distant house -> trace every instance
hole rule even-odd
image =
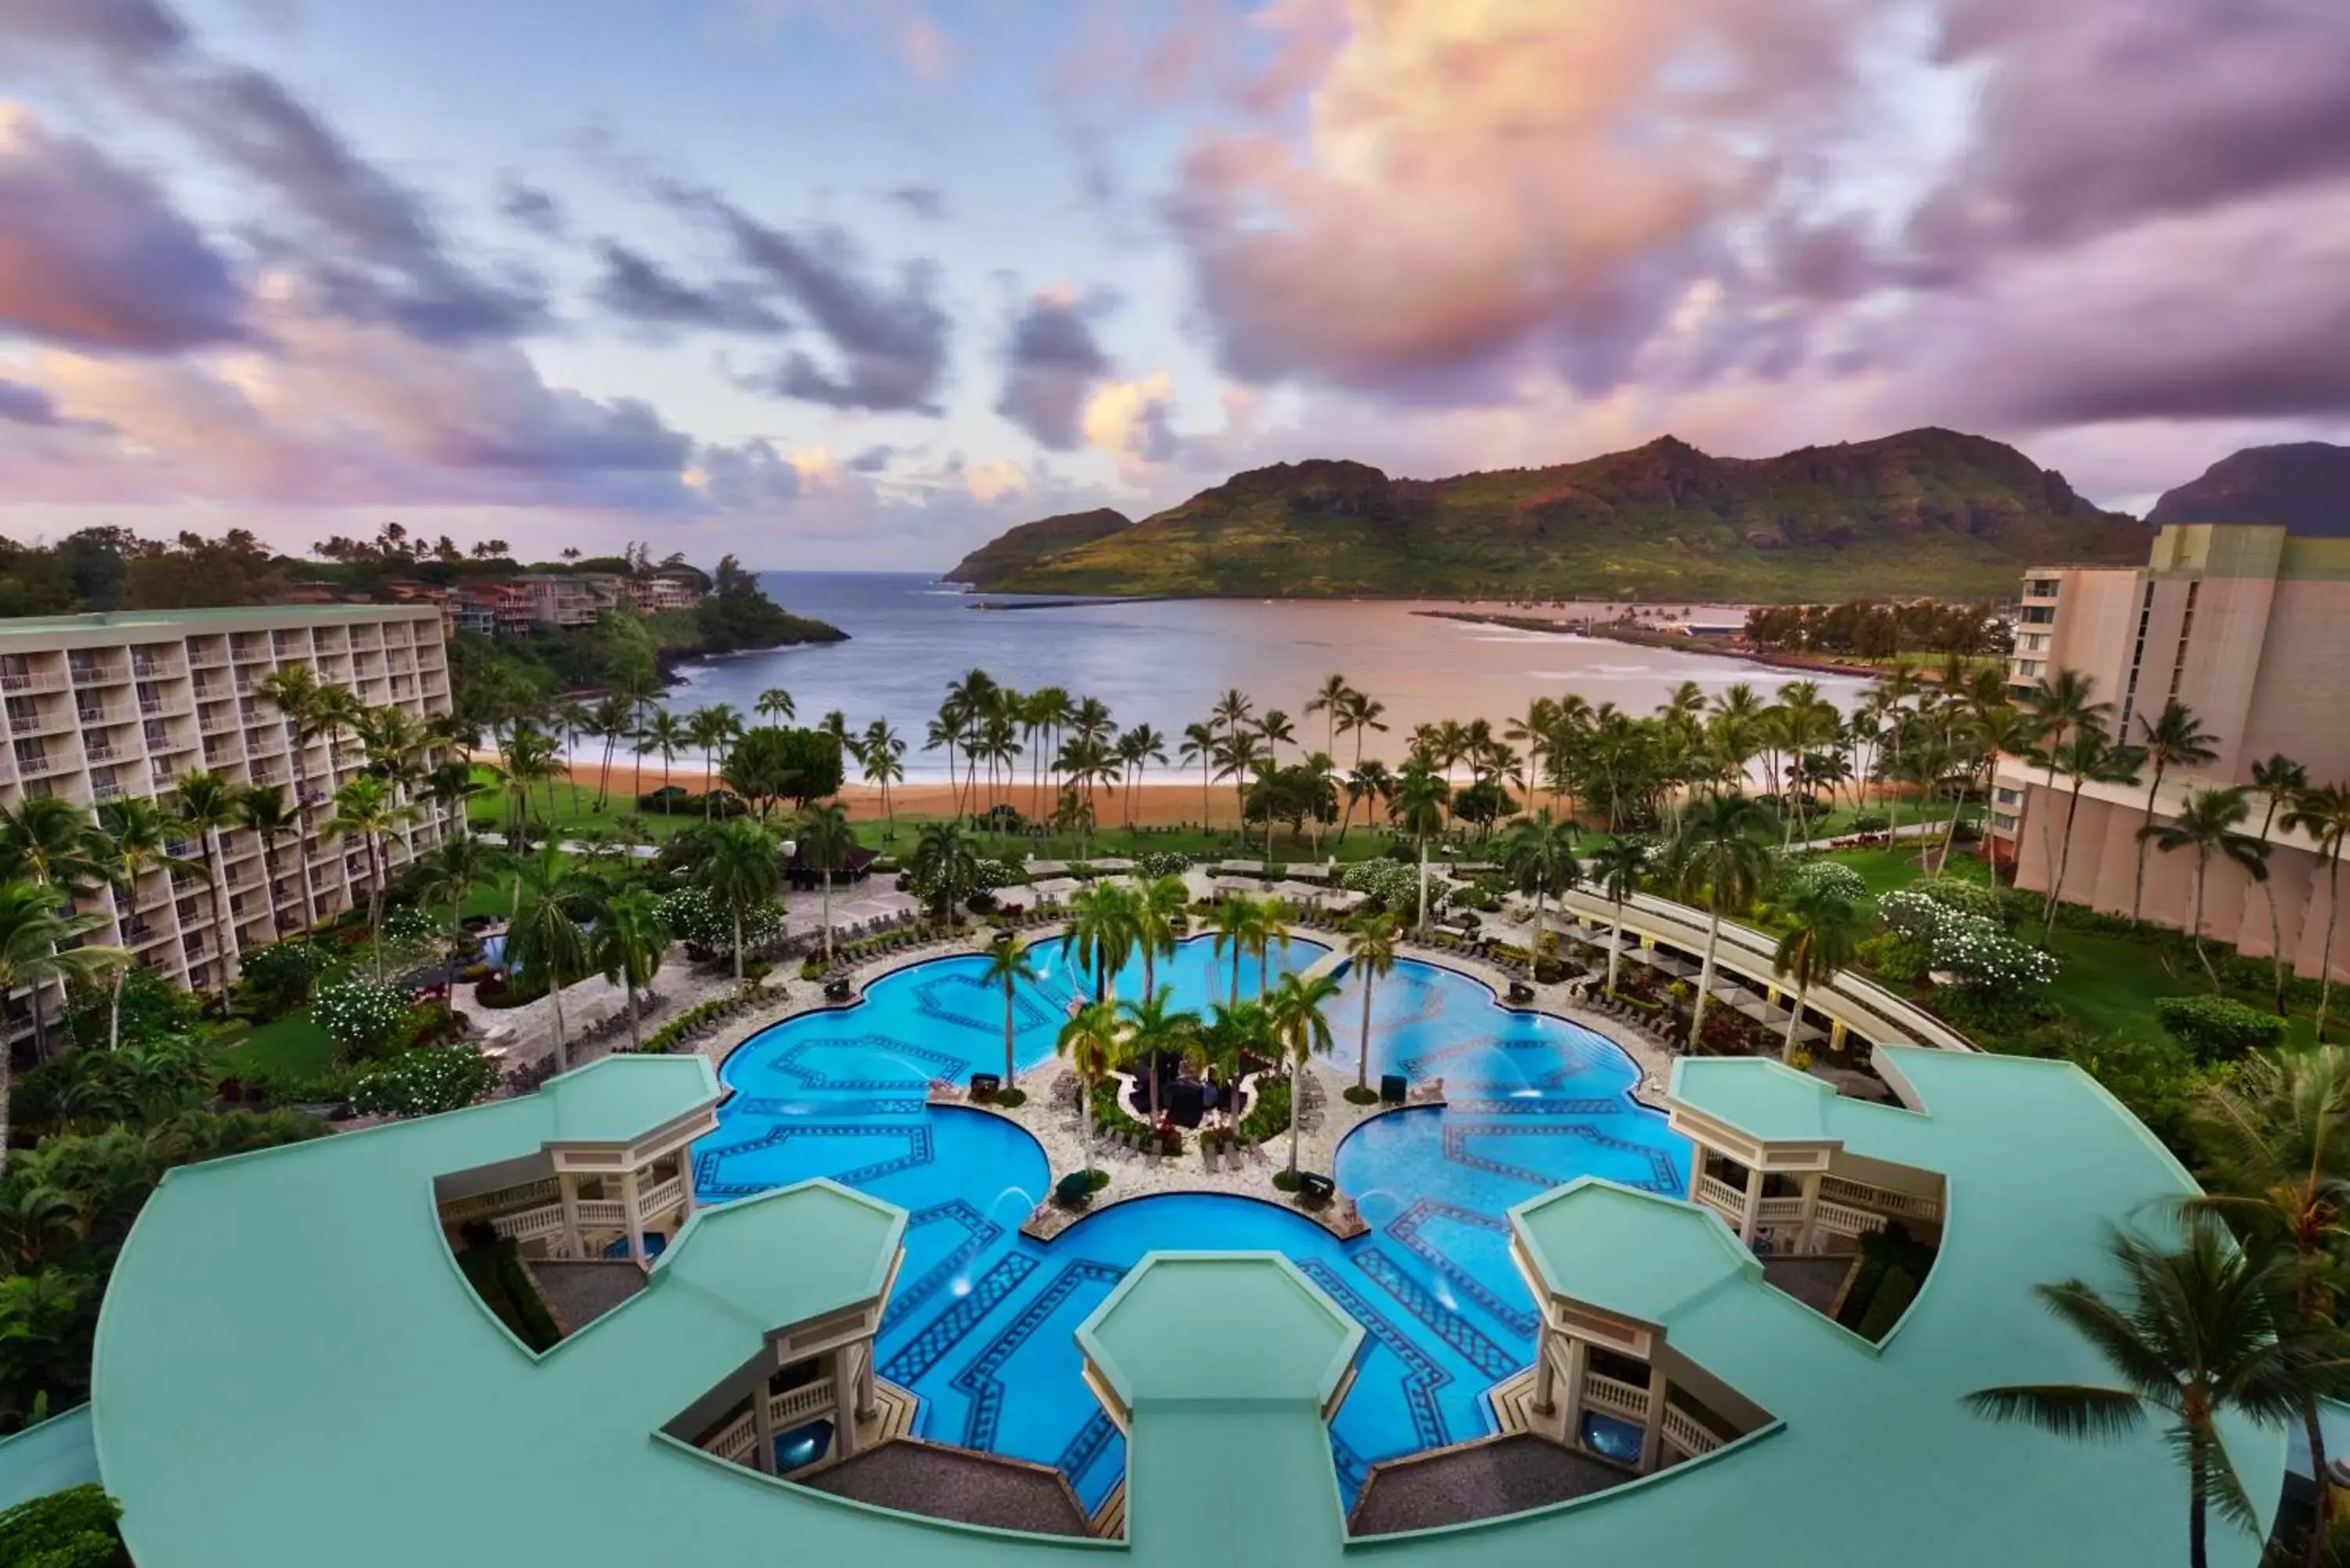
[[[834,870],[832,878],[835,886],[864,880],[879,857],[877,851],[858,846],[847,852],[841,866]],[[792,887],[804,890],[818,888],[823,880],[821,872],[808,863],[804,847],[795,844],[792,857],[785,864],[786,874]]]
[[[593,625],[600,613],[595,594],[583,577],[555,574],[532,574],[512,579],[513,586],[521,590],[527,599],[535,624],[570,629]]]
[[[698,575],[668,572],[633,579],[628,584],[629,590],[639,610],[644,613],[683,610],[690,611],[699,607],[703,597]]]

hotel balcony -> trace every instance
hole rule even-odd
[[[131,754],[129,746],[108,742],[89,742],[85,744],[85,755],[88,762],[94,764],[116,762],[125,760]]]
[[[127,682],[130,678],[127,664],[94,661],[87,664],[75,664],[68,667],[74,685],[81,687],[110,685]]]
[[[141,679],[174,679],[185,673],[185,670],[177,659],[166,658],[142,658],[134,654],[130,663],[134,674]]]
[[[16,755],[16,768],[20,777],[27,780],[51,776],[74,771],[77,764],[64,753],[46,753],[28,755],[20,751]]]
[[[75,722],[63,709],[46,713],[36,712],[29,714],[12,712],[9,717],[9,732],[16,735],[61,732],[75,729]]]
[[[191,647],[188,655],[188,662],[191,668],[210,668],[226,665],[230,659],[225,647]]]
[[[92,794],[95,801],[102,802],[120,798],[125,793],[124,786],[117,780],[110,778],[105,780],[94,781],[92,784]]]
[[[202,734],[208,736],[231,732],[240,728],[240,722],[233,711],[223,711],[200,716],[198,727]]]
[[[50,671],[0,673],[0,692],[25,692],[58,691],[66,689],[68,682],[63,671]]]

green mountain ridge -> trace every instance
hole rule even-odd
[[[950,576],[985,591],[1238,597],[1576,597],[1812,602],[1876,595],[2007,597],[2028,565],[2143,561],[2150,534],[2137,518],[2096,509],[2013,447],[1979,436],[1930,429],[1752,460],[1715,458],[1669,435],[1634,450],[1551,467],[1475,472],[1430,481],[1398,479],[1355,461],[1313,460],[1247,472],[1130,525],[1113,512],[1071,514],[1021,525],[972,554]]]
[[[2175,523],[2238,523],[2283,524],[2294,535],[2311,537],[2350,537],[2350,447],[2311,441],[2242,449],[2218,462],[2197,479],[2163,493],[2147,518],[2151,526]]]

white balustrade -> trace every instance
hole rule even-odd
[[[1637,1422],[1645,1423],[1648,1414],[1649,1392],[1648,1388],[1586,1371],[1582,1384],[1582,1400],[1586,1407]]]
[[[452,1200],[441,1206],[440,1211],[444,1222],[456,1223],[483,1215],[527,1205],[536,1206],[558,1198],[559,1190],[556,1179],[546,1178],[536,1181]]]
[[[1686,1412],[1680,1406],[1668,1402],[1664,1411],[1661,1425],[1661,1433],[1665,1442],[1686,1456],[1693,1458],[1711,1451],[1724,1445],[1725,1440]]]
[[[524,1241],[560,1234],[564,1228],[564,1219],[561,1207],[557,1204],[498,1217],[491,1220],[493,1231],[501,1237]]]
[[[663,1214],[684,1202],[685,1191],[683,1177],[672,1178],[642,1189],[639,1196],[639,1213],[648,1216]]]
[[[1794,1223],[1800,1221],[1802,1216],[1803,1199],[1799,1197],[1763,1198],[1758,1206],[1758,1220],[1767,1224]]]
[[[771,1418],[778,1430],[785,1430],[831,1413],[834,1407],[833,1391],[828,1378],[771,1397]]]
[[[756,1428],[753,1415],[747,1411],[716,1434],[707,1444],[707,1450],[720,1458],[736,1462],[747,1462],[756,1447]]]
[[[1930,1197],[1893,1189],[1828,1175],[1821,1182],[1821,1196],[1847,1204],[1870,1208],[1886,1214],[1930,1221],[1939,1219],[1939,1201]]]
[[[582,1227],[605,1228],[625,1228],[627,1221],[625,1205],[619,1199],[579,1200],[577,1207]]]
[[[1743,1214],[1746,1195],[1742,1189],[1711,1175],[1700,1175],[1695,1193],[1698,1200],[1722,1212],[1734,1222]]]
[[[1835,1234],[1853,1237],[1883,1231],[1888,1222],[1884,1215],[1853,1208],[1844,1204],[1823,1200],[1817,1205],[1814,1214],[1814,1225],[1819,1229]]]

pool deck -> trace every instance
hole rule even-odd
[[[807,1477],[801,1484],[829,1494],[879,1507],[979,1525],[1052,1535],[1084,1537],[1090,1533],[1089,1521],[1066,1478],[1049,1467],[905,1436],[858,1453]]]
[[[1454,1525],[1555,1504],[1604,1491],[1636,1479],[1629,1471],[1593,1459],[1531,1432],[1492,1436],[1451,1448],[1407,1457],[1376,1466],[1348,1517],[1348,1529],[1358,1537]]]

